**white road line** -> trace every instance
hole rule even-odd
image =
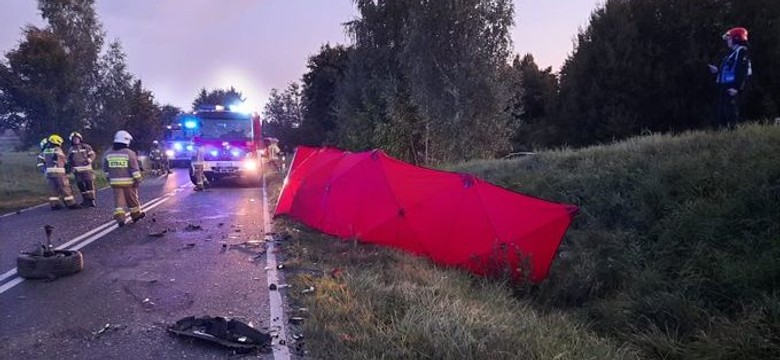
[[[35,209],[46,206],[50,205],[49,204],[48,202],[26,208],[7,213],[0,215],[0,219],[13,215],[15,215]],[[97,190],[98,191],[104,190],[109,188],[109,185],[104,187]]]
[[[77,242],[78,244],[68,250],[78,250],[101,238],[107,234],[118,228],[118,226],[115,221],[110,221],[55,248],[61,250]],[[148,211],[160,205],[170,199],[175,194],[172,192],[152,200],[142,207],[142,211]],[[23,282],[25,278],[17,277],[0,286],[0,295],[17,285]],[[3,274],[0,278],[0,282],[5,280],[7,278],[17,274],[17,269],[15,268]],[[126,221],[131,218],[128,214]],[[78,242],[86,238],[83,242],[78,243]]]
[[[278,338],[285,341],[286,344],[288,340],[286,335],[284,309],[283,303],[280,290],[269,291],[270,311],[270,328],[273,329],[278,326]],[[267,278],[268,286],[275,284],[279,285],[279,275],[277,271],[277,267],[273,241],[269,241],[266,252],[267,256],[266,265],[269,269],[267,273]],[[263,228],[265,234],[270,233],[272,229],[270,221],[269,206],[266,185],[266,179],[263,175]],[[286,345],[277,344],[272,346],[274,359],[286,360],[290,359],[289,347]]]
[[[7,278],[12,276],[16,274],[17,270],[18,269],[14,268],[1,275],[0,276],[0,282],[4,281]]]
[[[18,277],[1,286],[0,287],[0,294],[1,294],[5,292],[15,286],[24,281],[24,279],[20,277]]]

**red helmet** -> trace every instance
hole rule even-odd
[[[748,31],[746,28],[740,27],[736,27],[729,30],[723,35],[723,39],[732,38],[730,39],[738,41],[743,42],[747,42],[748,40]]]

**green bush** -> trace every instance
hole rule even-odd
[[[780,324],[778,320],[780,277],[780,126],[745,125],[732,132],[692,132],[679,135],[654,135],[575,151],[566,149],[542,153],[521,159],[472,162],[458,166],[454,170],[475,173],[485,179],[510,189],[552,200],[579,205],[581,210],[562,245],[548,280],[528,295],[539,307],[574,311],[601,333],[630,342],[657,358],[723,358],[780,358]]]

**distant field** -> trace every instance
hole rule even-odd
[[[45,177],[36,169],[36,159],[37,153],[31,152],[1,152],[0,157],[0,213],[8,212],[43,203],[47,201],[49,194]],[[102,171],[97,171],[97,187],[105,186],[106,182],[105,177]],[[79,193],[75,184],[71,182],[75,193]]]
[[[293,310],[303,306],[305,346],[317,358],[546,359],[780,359],[780,126],[749,125],[730,132],[692,132],[676,136],[658,135],[634,138],[619,143],[576,150],[549,151],[518,159],[477,161],[450,166],[451,170],[473,173],[496,184],[542,198],[580,205],[581,211],[564,240],[549,279],[537,287],[515,286],[496,280],[476,279],[461,271],[438,268],[427,261],[391,250],[332,239],[281,218],[277,229],[290,231],[292,238],[284,247]],[[312,294],[300,292],[309,285],[317,289]]]

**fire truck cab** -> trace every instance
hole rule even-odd
[[[228,177],[245,179],[257,184],[261,180],[262,170],[261,152],[264,147],[262,138],[260,117],[255,113],[251,113],[228,110],[221,106],[216,106],[212,108],[201,108],[188,116],[184,121],[192,123],[195,129],[193,139],[194,153],[191,161],[203,164],[205,177],[212,183]],[[195,167],[193,164],[190,168],[190,178],[194,185],[197,181],[195,174]]]

